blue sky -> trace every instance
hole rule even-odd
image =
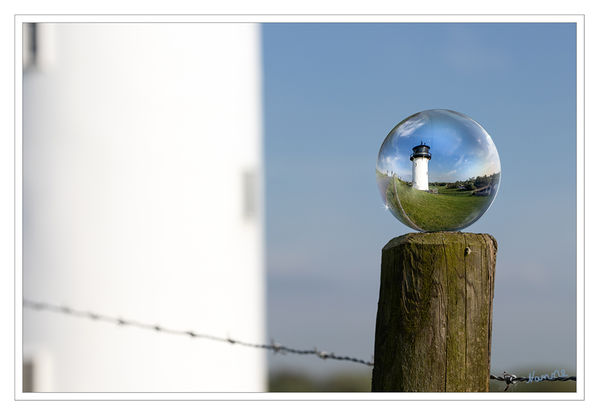
[[[483,217],[465,231],[491,233],[499,242],[494,304],[492,370],[520,370],[526,373],[539,365],[575,370],[576,208],[576,111],[575,24],[404,24],[263,24],[268,303],[268,334],[279,342],[299,347],[318,346],[326,350],[367,358],[372,356],[379,281],[381,248],[393,237],[412,231],[384,210],[376,185],[375,166],[380,145],[393,126],[411,114],[427,109],[448,108],[465,114],[482,124],[493,139],[501,158],[502,180],[496,200]],[[361,367],[307,357],[271,356],[271,368],[294,367],[316,375]]]
[[[430,182],[442,181],[453,182],[500,172],[500,162],[496,148],[487,132],[475,121],[463,114],[456,113],[452,111],[434,109],[417,113],[409,117],[392,130],[381,147],[377,162],[377,169],[384,174],[394,174],[407,181],[412,181],[412,162],[410,158],[413,147],[423,142],[428,145],[434,157],[429,163],[428,170]]]

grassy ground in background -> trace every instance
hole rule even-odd
[[[371,392],[371,375],[362,371],[335,373],[324,378],[316,378],[300,372],[292,371],[279,371],[271,374],[269,378],[269,392]],[[506,393],[515,392],[576,392],[576,381],[563,381],[546,382],[529,383],[523,382],[512,385]],[[505,388],[505,382],[490,380],[490,392],[503,392]],[[551,374],[554,369],[541,370],[535,370],[537,375],[546,373]],[[521,370],[512,372],[521,376],[528,376],[528,371]],[[498,371],[496,375],[502,375]]]
[[[324,378],[315,378],[303,373],[289,370],[287,371],[281,371],[270,375],[269,380],[269,392],[370,392],[371,388],[371,374],[360,371],[336,373]]]

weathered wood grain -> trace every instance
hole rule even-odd
[[[376,327],[372,391],[408,391],[412,392],[467,391],[488,391],[489,386],[493,291],[497,243],[491,235],[454,232],[437,232],[433,233],[413,233],[394,238],[382,250],[381,282]]]

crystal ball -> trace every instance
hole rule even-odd
[[[376,167],[377,182],[385,207],[402,223],[416,230],[424,232],[461,230],[477,221],[491,205],[499,188],[501,172],[499,155],[491,137],[480,124],[463,114],[450,110],[426,110],[412,115],[402,121],[393,128],[382,143],[378,156]]]

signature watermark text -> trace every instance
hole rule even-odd
[[[554,379],[560,377],[565,377],[569,376],[566,373],[565,369],[561,369],[561,370],[556,369],[550,374],[546,373],[539,376],[535,375],[535,371],[529,372],[529,374],[528,379],[526,383],[540,382],[544,380],[549,380]]]

